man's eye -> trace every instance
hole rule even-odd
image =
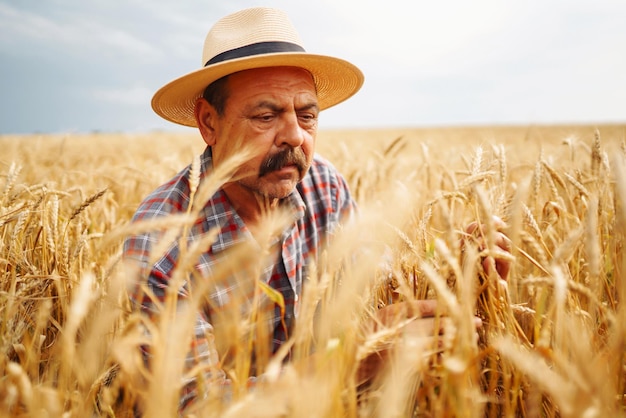
[[[310,113],[299,114],[300,121],[301,120],[306,123],[310,123],[314,122],[317,118],[318,117],[314,114]]]
[[[255,119],[256,119],[262,122],[268,122],[273,120],[274,119],[274,115],[272,114],[263,114],[255,117]]]

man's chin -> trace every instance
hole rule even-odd
[[[299,178],[291,178],[278,181],[275,181],[260,188],[259,192],[266,197],[273,199],[283,199],[287,197],[293,193],[299,181]]]

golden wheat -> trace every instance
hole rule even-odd
[[[175,287],[163,304],[157,304],[158,318],[154,323],[131,309],[127,291],[146,284],[120,261],[122,239],[131,234],[152,230],[164,233],[152,257],[158,257],[173,240],[181,240],[181,259],[173,280],[180,285],[194,275],[194,262],[215,237],[211,233],[189,245],[184,238],[201,206],[246,156],[208,178],[201,178],[198,158],[202,141],[194,135],[180,134],[1,137],[0,183],[0,417],[37,416],[93,417],[132,416],[139,405],[152,417],[173,417],[183,380],[197,377],[211,396],[194,405],[196,417],[324,417],[347,416],[529,417],[622,416],[626,381],[623,344],[626,336],[626,288],[621,272],[626,271],[623,251],[626,223],[626,180],[624,126],[520,128],[508,127],[322,132],[317,146],[345,175],[360,205],[360,218],[342,228],[312,267],[300,306],[300,322],[288,344],[273,358],[249,343],[270,338],[255,322],[262,321],[261,297],[281,305],[280,297],[258,283],[252,284],[257,296],[250,317],[229,309],[216,336],[232,354],[222,365],[233,383],[232,401],[226,403],[200,369],[185,370],[184,362],[196,310],[203,304],[207,286],[218,284],[238,268],[256,272],[269,252],[267,241],[284,225],[284,217],[268,217],[260,249],[243,247],[231,252],[230,262],[217,271],[212,282],[196,280],[182,306]],[[411,321],[399,321],[388,327],[371,325],[376,309],[395,301],[436,297],[448,315],[439,319],[445,330],[439,345],[405,332]],[[127,224],[141,199],[185,165],[192,163],[192,204],[186,214],[131,225]],[[495,254],[493,214],[505,219],[515,261],[507,284],[482,267],[483,256]],[[377,379],[366,383],[359,381],[359,360],[385,352],[384,368]],[[466,225],[473,220],[483,220],[487,247],[461,246]],[[246,386],[253,354],[266,377],[252,391]],[[151,345],[154,366],[149,370],[142,361],[140,346]],[[484,323],[476,340],[473,316],[479,315]]]

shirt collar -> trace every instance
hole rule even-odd
[[[211,247],[211,251],[215,254],[224,250],[236,244],[252,238],[243,221],[232,207],[224,191],[220,188],[211,200],[218,200],[224,202],[225,215],[225,220],[220,225],[220,231]],[[293,220],[294,224],[305,216],[306,209],[306,205],[297,187],[296,187],[290,195],[284,198],[281,204],[289,208],[293,211]],[[201,164],[203,178],[213,170],[212,155],[212,149],[208,145],[202,155]],[[284,232],[283,236],[291,230],[294,225],[290,225]],[[219,214],[215,213],[216,217]]]

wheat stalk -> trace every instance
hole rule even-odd
[[[591,159],[591,173],[594,177],[599,174],[599,170],[602,165],[602,153],[601,148],[600,133],[597,128],[594,133],[594,138],[592,146]]]

